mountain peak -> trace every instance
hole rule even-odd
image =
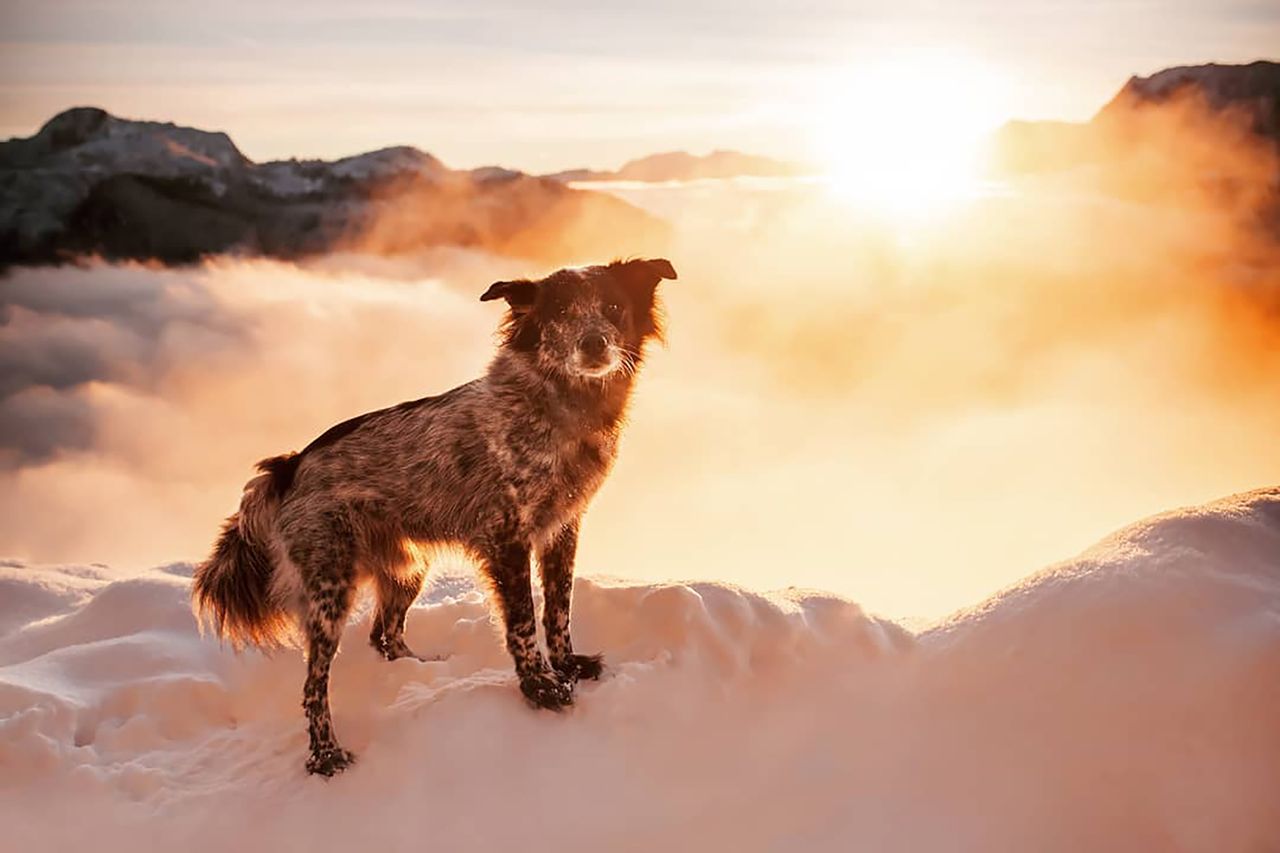
[[[1232,108],[1246,112],[1252,120],[1254,132],[1280,139],[1280,62],[1258,60],[1247,64],[1237,65],[1212,63],[1170,67],[1146,76],[1132,76],[1112,100],[1099,111],[1099,117],[1107,117],[1141,105],[1162,103],[1189,93],[1201,98],[1213,110]]]
[[[108,112],[98,107],[79,106],[67,109],[52,117],[41,127],[36,136],[48,140],[51,149],[58,150],[82,144],[99,131],[105,122],[112,118]]]
[[[340,177],[361,180],[382,178],[404,173],[420,174],[430,177],[438,177],[448,172],[448,168],[436,157],[415,147],[402,145],[387,147],[337,160],[332,163],[333,172]]]

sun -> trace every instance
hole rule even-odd
[[[987,136],[1008,116],[1008,80],[989,67],[969,57],[934,50],[887,55],[849,66],[832,75],[832,83],[813,110],[813,143],[833,192],[841,199],[871,211],[898,217],[919,217],[941,212],[979,193],[981,156]]]

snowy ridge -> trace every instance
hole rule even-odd
[[[412,253],[439,246],[479,247],[502,254],[544,260],[630,253],[666,239],[666,225],[613,197],[583,191],[500,167],[453,171],[433,156],[410,146],[391,147],[331,161],[294,159],[257,164],[245,157],[226,135],[157,122],[120,119],[96,108],[82,107],[60,112],[31,137],[0,142],[0,270],[11,265],[61,263],[84,255],[183,264],[224,253],[294,259],[339,251],[357,251],[375,256]]]
[[[346,185],[366,186],[401,178],[444,180],[455,174],[434,156],[408,146],[391,147],[335,160],[289,160],[255,164],[241,153],[227,134],[152,121],[122,119],[97,108],[75,107],[52,117],[33,137],[0,143],[0,170],[12,168],[11,182],[21,177],[75,187],[75,192],[51,199],[46,194],[6,196],[1,207],[10,215],[14,206],[54,205],[53,215],[62,215],[86,196],[92,183],[114,175],[142,175],[160,178],[181,178],[207,186],[215,196],[223,196],[230,187],[245,183],[268,195],[283,199],[325,192]],[[25,189],[25,183],[10,185],[9,189]]]
[[[252,165],[225,133],[204,131],[163,122],[120,119],[94,107],[76,107],[58,114],[45,123],[33,137],[0,143],[0,164],[11,167],[77,167],[106,172],[138,171],[157,174],[174,174],[222,169],[239,169]]]
[[[866,614],[849,601],[817,593],[755,594],[720,584],[636,584],[580,579],[575,604],[579,647],[606,653],[608,677],[580,689],[577,706],[563,714],[537,713],[523,706],[481,597],[466,583],[442,583],[410,612],[408,638],[420,652],[449,654],[443,662],[380,661],[364,642],[367,614],[349,625],[333,676],[336,722],[360,763],[332,782],[306,778],[301,769],[306,740],[297,698],[303,665],[297,653],[235,656],[197,633],[187,607],[188,567],[174,566],[115,582],[104,569],[4,564],[0,569],[0,815],[14,850],[235,848],[483,849],[509,842],[534,850],[673,849],[973,850],[1272,849],[1280,844],[1280,728],[1280,489],[1271,488],[1144,521],[917,636]]]
[[[435,157],[410,146],[397,146],[352,156],[329,162],[317,160],[292,160],[268,162],[254,167],[249,179],[258,188],[276,197],[287,198],[324,192],[337,183],[374,184],[401,178],[416,178],[431,181],[448,180],[454,173]]]

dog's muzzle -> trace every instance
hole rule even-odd
[[[614,371],[618,366],[619,360],[616,348],[611,346],[607,338],[602,334],[593,332],[585,335],[579,340],[574,356],[574,365],[580,374],[592,377],[601,377]]]

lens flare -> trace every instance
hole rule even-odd
[[[831,189],[840,198],[857,207],[896,218],[920,218],[946,211],[962,201],[982,194],[981,156],[987,136],[1008,116],[1010,82],[991,67],[968,57],[933,50],[882,57],[851,66],[838,73],[814,109],[813,143],[818,159],[825,167]]]

